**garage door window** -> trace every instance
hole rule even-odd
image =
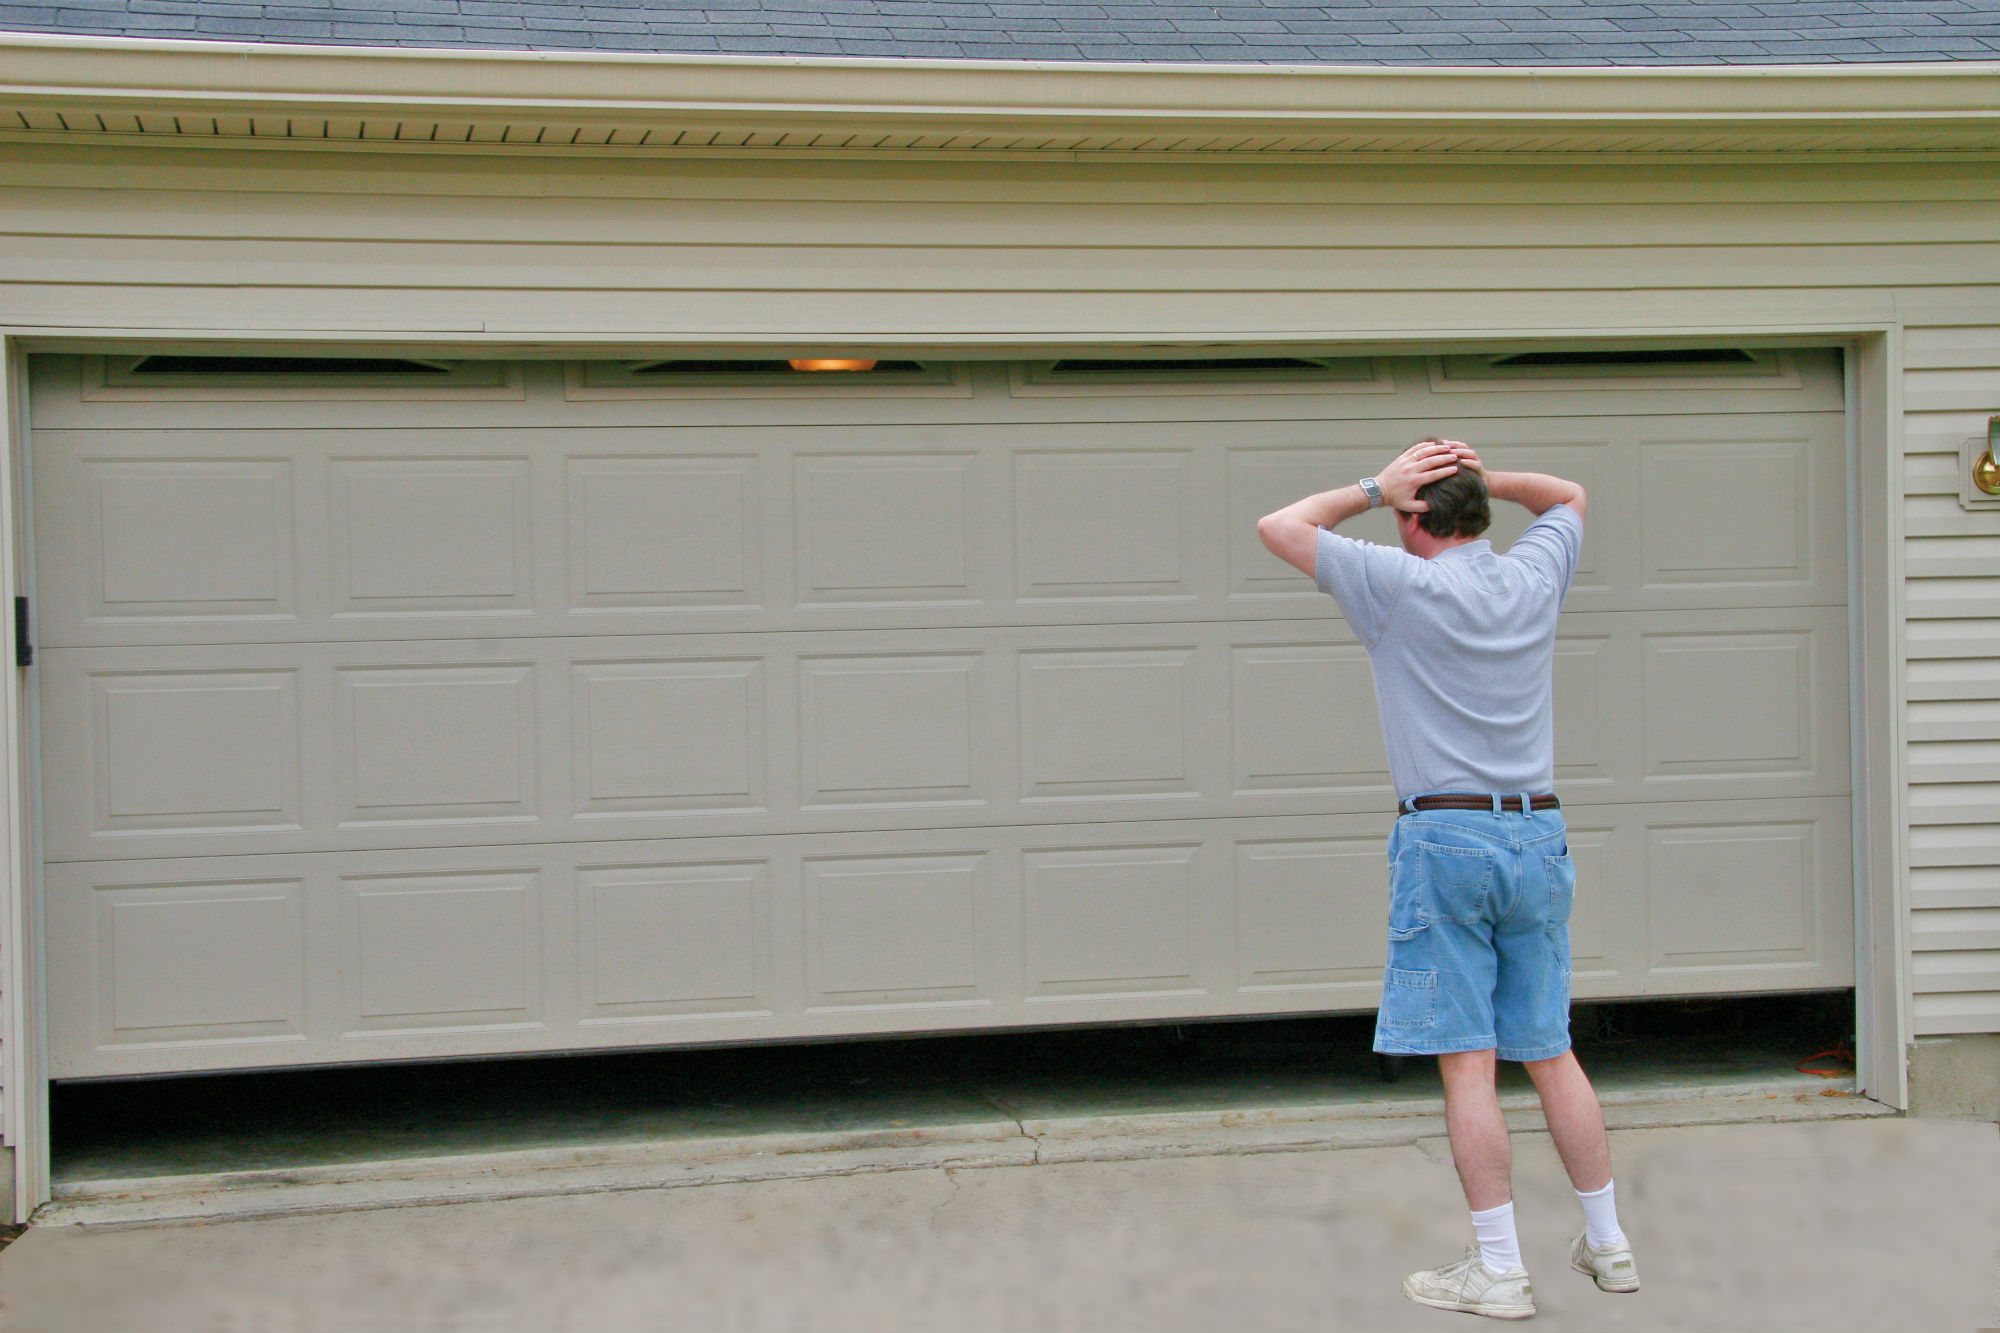
[[[1602,390],[1623,387],[1653,390],[1726,388],[1798,389],[1800,382],[1793,355],[1780,350],[1710,347],[1685,349],[1551,349],[1508,354],[1448,355],[1431,359],[1431,375],[1433,391],[1555,390],[1570,389]]]
[[[323,356],[161,354],[87,358],[81,392],[86,400],[302,400],[347,398],[520,397],[518,367],[506,362],[381,356]]]
[[[1215,394],[1393,392],[1395,386],[1384,361],[1374,357],[1250,356],[1092,358],[1086,357],[1032,361],[1011,367],[1012,390],[1016,397]]]
[[[570,364],[566,378],[566,395],[570,400],[749,397],[823,398],[828,397],[969,397],[971,384],[965,366],[949,363],[886,358],[863,359],[829,353],[813,356],[756,358],[658,358],[643,360],[594,360]]]

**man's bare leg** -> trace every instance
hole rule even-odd
[[[1445,1054],[1438,1057],[1444,1092],[1446,1121],[1454,1162],[1470,1209],[1477,1212],[1493,1209],[1511,1201],[1511,1151],[1506,1125],[1499,1106],[1496,1081],[1496,1052],[1491,1049]]]
[[[1510,1190],[1511,1153],[1506,1125],[1500,1111],[1496,1083],[1496,1051],[1490,1049],[1439,1055],[1439,1065],[1444,1089],[1446,1120],[1454,1161],[1470,1210],[1477,1245],[1464,1259],[1437,1269],[1410,1274],[1403,1282],[1403,1295],[1425,1306],[1512,1319],[1531,1317],[1535,1312],[1531,1285],[1521,1259]]]
[[[1584,1193],[1599,1191],[1612,1180],[1608,1137],[1599,1100],[1572,1052],[1544,1060],[1525,1062],[1525,1067],[1538,1091],[1551,1137],[1574,1187]]]
[[[1585,1213],[1585,1234],[1572,1245],[1572,1266],[1591,1276],[1602,1291],[1627,1292],[1639,1290],[1639,1278],[1629,1245],[1618,1223],[1606,1128],[1597,1095],[1571,1051],[1550,1059],[1525,1063],[1541,1099],[1548,1128]]]
[[[1467,1200],[1481,1264],[1492,1275],[1526,1283],[1511,1199],[1511,1150],[1507,1128],[1499,1106],[1496,1083],[1496,1051],[1491,1049],[1439,1055],[1445,1098],[1446,1121],[1454,1162]]]

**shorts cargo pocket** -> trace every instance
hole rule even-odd
[[[1392,944],[1410,940],[1423,931],[1428,924],[1421,915],[1419,885],[1414,875],[1403,873],[1402,865],[1392,866],[1390,901],[1388,920],[1388,939]]]
[[[1543,858],[1550,893],[1546,924],[1550,973],[1548,987],[1554,1006],[1566,1015],[1571,1005],[1572,965],[1569,925],[1572,912],[1575,888],[1575,867],[1571,856],[1567,852]]]
[[[1381,1028],[1403,1031],[1426,1029],[1434,1024],[1438,994],[1438,980],[1436,971],[1416,971],[1390,968],[1385,971],[1383,999],[1379,1020]]]

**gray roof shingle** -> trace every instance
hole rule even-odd
[[[1662,0],[1658,4],[1584,0],[1449,0],[1431,5],[1366,0],[1234,0],[1212,5],[1173,0],[689,0],[290,0],[63,0],[41,3],[0,0],[0,31],[368,46],[983,59],[1172,61],[1359,65],[1616,66],[2000,60],[2000,0]]]

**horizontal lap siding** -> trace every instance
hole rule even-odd
[[[2000,269],[2000,172],[1984,163],[1827,166],[1501,166],[828,163],[786,159],[655,162],[143,148],[78,149],[17,143],[0,148],[0,323],[57,328],[397,331],[675,339],[844,338],[969,345],[982,339],[1329,338],[1509,327],[1612,333],[1703,327],[1908,321],[1906,541],[1913,972],[1918,1032],[2000,1031],[2000,513],[1966,513],[1956,501],[1958,443],[2000,406],[2000,329],[1984,323]]]
[[[2000,326],[1911,327],[1905,340],[1905,570],[1908,597],[1907,698],[1914,1032],[1921,1035],[2000,1031],[2000,510],[1966,511],[1959,501],[1962,441],[1986,434],[1987,416],[2000,411]]]

